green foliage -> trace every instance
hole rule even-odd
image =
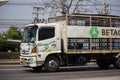
[[[10,44],[3,42],[8,39],[17,40],[21,40],[22,38],[22,33],[18,27],[12,26],[11,26],[8,31],[4,32],[1,34],[0,35],[0,52],[8,52],[6,51],[11,50],[13,52],[19,51],[19,44]]]
[[[21,31],[16,27],[12,26],[11,25],[10,29],[2,34],[3,39],[11,39],[15,40],[18,39],[16,40],[20,39],[18,40],[22,39]]]

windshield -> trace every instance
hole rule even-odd
[[[24,29],[24,33],[22,41],[23,43],[30,42],[32,43],[35,42],[36,38],[36,32],[38,27],[35,25],[33,26],[29,26]]]

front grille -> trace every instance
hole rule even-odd
[[[29,51],[25,50],[22,50],[22,54],[25,55],[29,55]]]
[[[21,53],[24,55],[29,55],[29,53]]]

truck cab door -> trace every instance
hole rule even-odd
[[[40,28],[38,32],[38,51],[41,52],[45,52],[52,51],[52,52],[56,51],[60,51],[61,49],[61,42],[60,31],[59,27],[55,26],[46,26],[48,27],[44,26]]]

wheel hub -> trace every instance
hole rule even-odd
[[[49,67],[53,68],[57,66],[57,65],[56,61],[52,60],[50,61],[49,62]]]

